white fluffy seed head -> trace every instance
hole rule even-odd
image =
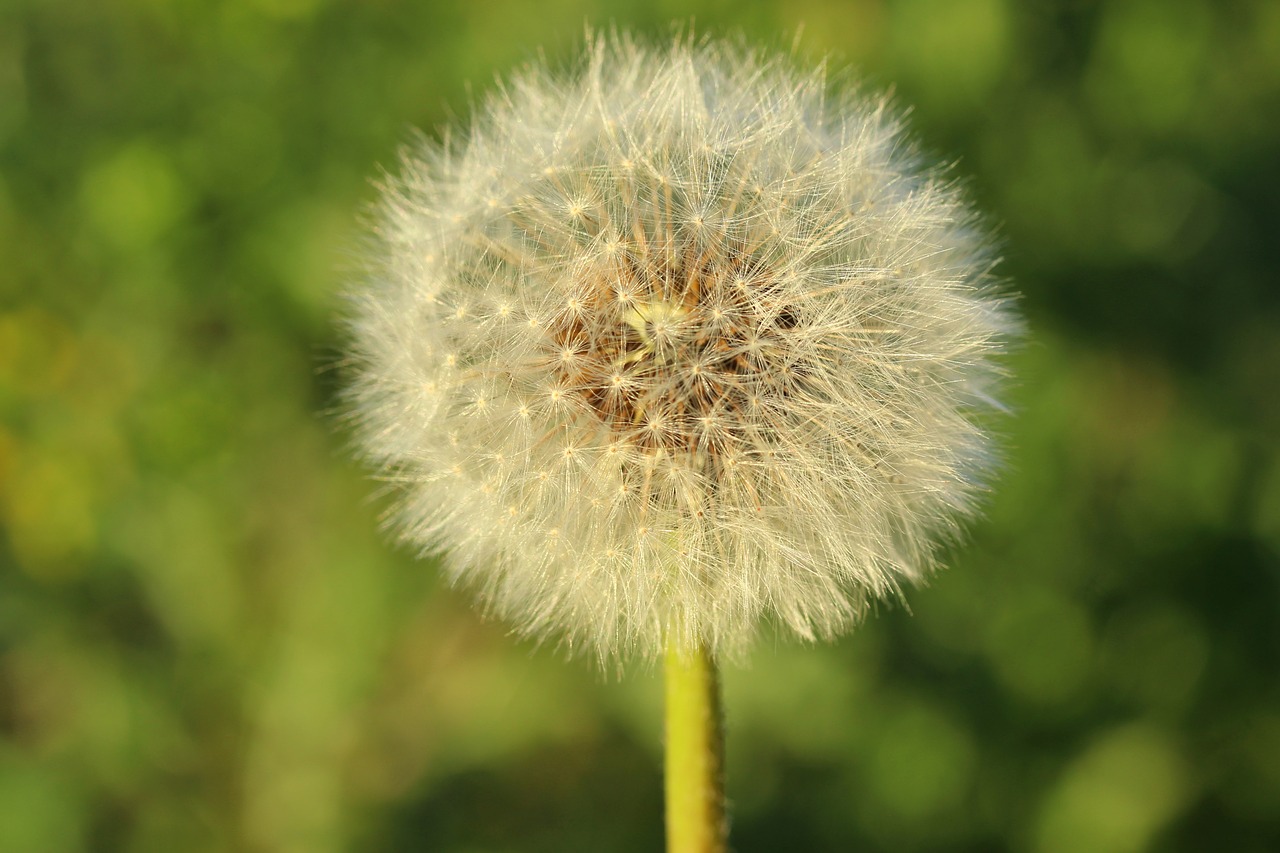
[[[654,655],[670,639],[726,652],[741,649],[767,621],[807,638],[829,637],[856,622],[870,604],[928,573],[936,544],[969,512],[992,459],[982,419],[994,407],[1000,354],[1017,324],[1006,301],[992,292],[990,244],[953,186],[920,166],[885,101],[830,93],[823,75],[713,40],[654,49],[617,36],[592,40],[581,64],[565,75],[530,67],[493,96],[464,138],[412,150],[383,196],[375,230],[372,274],[355,295],[351,400],[365,454],[399,490],[395,519],[403,538],[427,552],[442,552],[452,577],[475,588],[486,607],[526,632],[608,657],[633,650]]]

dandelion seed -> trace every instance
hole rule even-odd
[[[831,93],[823,76],[714,40],[653,49],[616,36],[593,40],[581,65],[563,76],[536,65],[491,99],[465,141],[413,149],[381,202],[372,276],[358,291],[352,326],[358,372],[350,391],[366,456],[404,489],[397,519],[406,541],[442,554],[451,577],[475,588],[486,607],[535,637],[556,637],[606,658],[632,651],[654,656],[673,640],[719,654],[744,648],[770,622],[802,638],[831,637],[855,624],[870,603],[928,575],[937,544],[970,513],[993,458],[983,419],[998,407],[999,355],[1018,324],[993,285],[990,243],[951,181],[921,166],[893,113],[881,99]]]

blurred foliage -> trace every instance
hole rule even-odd
[[[1280,211],[1280,3],[1243,0],[900,0],[656,3],[362,0],[10,0],[0,5],[0,849],[7,851],[643,851],[660,849],[660,708],[656,673],[641,667],[618,680],[504,636],[424,564],[382,542],[371,486],[349,461],[333,419],[338,301],[377,164],[390,167],[414,125],[431,131],[467,109],[493,76],[545,49],[568,56],[587,21],[665,33],[672,17],[786,46],[803,22],[799,46],[897,90],[927,147],[952,157],[1006,240],[1004,272],[1016,281],[1034,333],[1016,360],[1018,418],[1008,423],[1010,465],[972,539],[933,584],[831,647],[766,644],[726,673],[736,850],[1032,851],[1042,853],[1280,849]]]

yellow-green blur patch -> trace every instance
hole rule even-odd
[[[1038,828],[1036,850],[1045,853],[1088,850],[1100,853],[1127,853],[1146,849],[1154,836],[1177,811],[1192,792],[1186,766],[1176,746],[1159,729],[1135,724],[1106,733],[1092,744],[1064,771],[1045,804]]]

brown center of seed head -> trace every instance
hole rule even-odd
[[[742,449],[772,443],[778,402],[788,395],[798,374],[795,351],[788,340],[800,321],[781,297],[781,289],[767,263],[742,250],[720,246],[713,252],[691,249],[654,253],[654,246],[630,244],[617,253],[618,260],[582,276],[576,283],[574,302],[549,331],[559,380],[589,406],[615,439],[654,457],[665,454],[688,461],[701,470],[718,468]]]

